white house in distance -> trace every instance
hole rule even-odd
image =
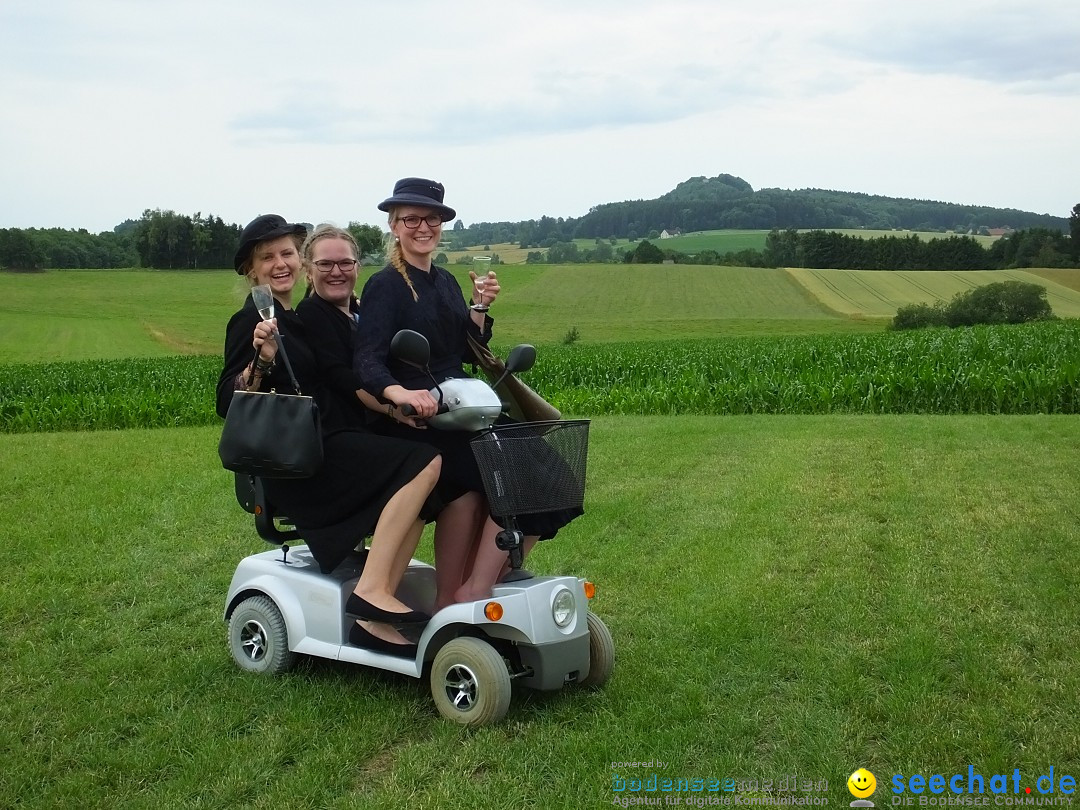
[[[663,230],[660,235],[660,239],[666,239],[681,236],[681,229],[676,227],[677,228],[668,228]]]

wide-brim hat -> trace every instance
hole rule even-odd
[[[282,216],[274,214],[266,214],[258,217],[250,222],[243,230],[240,237],[240,244],[234,256],[234,268],[238,274],[244,274],[242,268],[251,255],[257,244],[284,236],[296,234],[306,237],[307,229],[305,225],[288,223]]]
[[[456,211],[452,208],[443,204],[445,189],[441,183],[427,179],[410,177],[402,179],[395,183],[393,195],[377,205],[379,210],[386,212],[397,206],[410,205],[432,208],[442,216],[444,222],[456,218]]]

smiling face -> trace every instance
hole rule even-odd
[[[345,238],[321,238],[310,246],[311,252],[309,274],[315,293],[321,298],[347,311],[355,288],[358,272],[358,265],[354,265],[350,270],[343,270],[338,261],[357,259],[351,244]],[[318,263],[336,262],[328,272],[321,270]]]
[[[249,274],[253,284],[269,284],[275,296],[284,303],[289,303],[292,290],[300,271],[300,255],[294,236],[283,236],[257,244],[251,256],[251,270]]]
[[[873,794],[876,788],[876,778],[871,772],[864,768],[861,768],[850,775],[847,784],[850,793],[857,798],[865,798]]]
[[[402,206],[391,211],[390,229],[398,240],[406,260],[411,264],[422,269],[430,268],[433,253],[437,250],[441,235],[442,223],[432,226],[427,223],[424,218],[437,214],[434,209],[417,206]],[[407,228],[401,218],[419,215],[421,219],[417,228]]]

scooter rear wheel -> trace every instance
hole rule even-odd
[[[261,595],[247,598],[235,608],[229,619],[228,628],[229,648],[239,668],[262,674],[277,674],[288,670],[296,660],[296,655],[289,649],[286,625],[280,611],[270,598]]]
[[[505,661],[489,643],[473,637],[460,637],[450,641],[439,650],[433,662],[430,674],[430,686],[436,707],[443,716],[463,725],[480,726],[497,722],[505,716],[509,706],[511,695],[511,682]]]

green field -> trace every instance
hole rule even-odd
[[[550,346],[530,380],[569,391],[566,415],[592,417],[586,514],[530,556],[530,569],[587,576],[599,585],[593,608],[614,633],[615,676],[600,692],[517,693],[503,724],[470,731],[439,719],[425,682],[316,659],[279,678],[241,674],[230,659],[221,611],[236,561],[263,548],[216,458],[220,426],[0,434],[0,514],[7,540],[0,615],[6,629],[0,701],[0,807],[588,808],[613,806],[615,778],[648,778],[650,770],[613,764],[662,760],[671,778],[776,781],[792,774],[820,783],[832,808],[851,803],[843,781],[860,765],[878,775],[877,807],[888,804],[891,774],[1022,771],[1024,787],[1049,770],[1080,778],[1080,602],[1077,452],[1080,418],[1050,415],[596,416],[636,407],[655,414],[702,413],[718,398],[750,412],[807,395],[827,409],[852,390],[871,411],[925,388],[948,408],[981,391],[993,406],[1009,385],[1023,396],[1069,399],[1079,387],[1075,322],[884,334],[883,298],[907,303],[948,294],[948,284],[997,281],[1015,274],[817,272],[805,280],[783,270],[688,266],[532,265],[500,268],[503,292],[494,311],[498,344],[558,342],[572,328],[581,340],[572,346]],[[219,355],[226,321],[246,292],[233,272],[53,271],[0,277],[0,364],[36,363],[31,400],[52,386],[76,415],[110,407],[105,387],[131,389],[131,424],[148,423],[193,389],[209,413],[215,357],[167,358],[178,354]],[[1065,306],[1080,290],[1080,271],[1032,271]],[[0,407],[11,404],[15,383],[0,381]],[[417,555],[432,559],[430,532]],[[768,795],[744,788],[742,801]]]
[[[599,585],[593,608],[609,624],[616,643],[616,673],[603,691],[516,695],[504,724],[469,732],[438,718],[425,683],[357,667],[312,660],[286,676],[263,679],[241,673],[230,660],[221,613],[235,561],[263,548],[216,459],[217,427],[0,436],[0,519],[5,527],[5,583],[0,598],[5,635],[0,699],[0,805],[31,808],[80,807],[600,808],[613,806],[613,776],[648,778],[649,769],[612,767],[615,762],[663,760],[672,778],[825,779],[830,806],[847,806],[845,779],[859,765],[877,774],[879,808],[893,773],[1022,772],[1025,787],[1049,768],[1079,777],[1080,639],[1076,453],[1080,423],[1075,417],[611,417],[593,421],[586,515],[534,552],[530,568],[588,576]]]
[[[901,306],[913,303],[947,302],[958,294],[986,284],[1012,280],[1044,286],[1047,290],[1047,299],[1056,315],[1065,318],[1080,318],[1080,270],[1059,270],[1051,278],[1032,272],[1019,270],[934,272],[908,271],[860,271],[789,268],[786,272],[816,300],[829,309],[841,315],[865,317],[891,318]]]
[[[1015,278],[1045,285],[1054,312],[1062,317],[1080,317],[1080,271],[897,272],[759,269],[686,265],[510,265],[499,269],[503,291],[493,312],[500,342],[558,343],[574,328],[583,342],[600,342],[749,335],[865,332],[882,330],[900,305],[945,299],[973,285]],[[219,353],[228,316],[240,305],[247,289],[238,277],[225,271],[185,272],[88,270],[0,275],[0,363]],[[465,285],[468,269],[453,266],[453,272]],[[363,269],[360,286],[372,268]]]

